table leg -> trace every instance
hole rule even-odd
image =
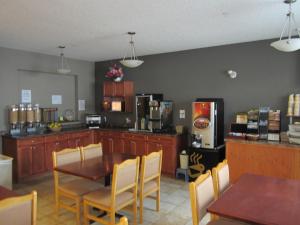
[[[110,174],[105,176],[105,180],[104,183],[105,181],[104,186],[110,186],[111,182],[111,175]]]

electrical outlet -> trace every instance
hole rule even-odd
[[[179,118],[181,119],[185,119],[185,110],[184,109],[180,109],[179,112]]]

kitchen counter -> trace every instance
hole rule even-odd
[[[11,137],[10,138],[20,139],[36,137],[40,137],[52,135],[58,135],[68,133],[83,131],[101,131],[120,132],[133,133],[137,134],[152,135],[160,135],[169,136],[173,137],[179,135],[175,133],[154,133],[146,131],[134,130],[130,130],[127,128],[118,127],[114,128],[102,128],[90,129],[85,126],[84,127],[64,128],[61,131],[55,132],[48,130],[42,132],[32,133],[20,135],[12,135],[5,133],[1,136]]]
[[[267,145],[269,145],[271,147],[284,147],[295,148],[300,150],[300,145],[294,144],[292,144],[288,142],[278,142],[274,141],[260,140],[255,141],[251,140],[240,139],[226,138],[225,141],[226,142],[242,143],[247,144]]]
[[[271,176],[281,178],[296,179],[300,179],[300,145],[291,144],[287,143],[283,143],[263,141],[255,141],[232,139],[226,139],[226,157],[229,165],[230,171],[230,182],[236,182],[241,175],[245,173],[249,173],[267,176]]]

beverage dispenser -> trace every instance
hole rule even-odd
[[[210,149],[214,149],[219,146],[224,144],[224,103],[223,99],[217,98],[200,98],[192,103],[192,136],[193,138],[192,143],[194,147],[198,148],[198,147]]]

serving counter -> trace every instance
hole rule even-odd
[[[250,141],[234,139],[226,139],[226,158],[227,158],[230,170],[230,181],[234,183],[242,174],[247,173],[283,178],[296,179],[300,179],[300,145],[296,145],[287,143],[282,143],[262,141]]]
[[[33,134],[25,136],[16,136],[2,135],[3,154],[7,155],[14,158],[13,163],[13,178],[17,182],[52,170],[52,152],[61,150],[67,148],[74,148],[88,145],[89,144],[102,142],[103,152],[116,152],[127,153],[140,156],[162,149],[163,150],[162,173],[171,176],[175,176],[175,172],[178,162],[178,154],[182,149],[186,147],[186,139],[184,135],[170,134],[156,134],[145,132],[133,132],[122,129],[100,129],[90,130],[86,128],[78,128],[74,129],[63,130],[59,132],[48,132],[41,134]]]

